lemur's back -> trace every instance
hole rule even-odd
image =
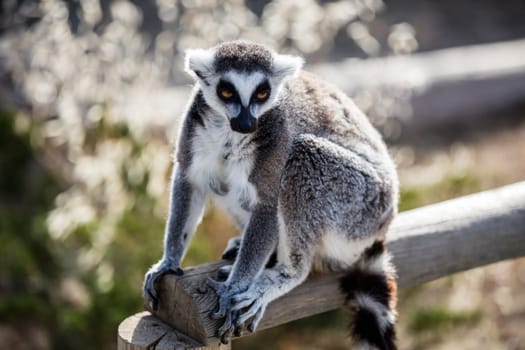
[[[368,119],[357,107],[351,99],[337,88],[311,73],[302,71],[296,78],[289,80],[284,88],[287,95],[283,96],[280,107],[286,114],[292,133],[309,133],[326,138],[344,147],[370,147],[374,150],[381,152],[387,152],[380,135],[371,125]]]
[[[278,107],[280,113],[285,116],[290,139],[293,140],[294,135],[305,134],[311,134],[327,139],[336,144],[361,155],[385,172],[386,178],[393,177],[397,181],[395,167],[390,158],[384,143],[380,135],[364,114],[346,94],[336,87],[311,73],[303,71],[296,77],[289,80],[283,89],[283,96]]]

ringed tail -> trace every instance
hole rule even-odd
[[[394,323],[396,319],[397,288],[395,271],[390,261],[390,257],[384,246],[383,241],[376,241],[372,246],[366,249],[356,266],[340,279],[340,287],[346,296],[346,306],[350,312],[350,320],[349,329],[353,344],[353,350],[370,350],[374,349],[385,350],[396,350],[395,337],[396,339]]]

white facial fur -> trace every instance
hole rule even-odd
[[[231,83],[236,89],[244,107],[249,107],[253,117],[258,118],[273,106],[278,97],[285,79],[296,75],[304,63],[300,57],[287,55],[273,54],[273,59],[272,72],[269,74],[258,71],[248,73],[231,70],[220,74],[216,73],[214,69],[214,61],[215,49],[211,49],[194,49],[186,51],[185,68],[188,73],[198,82],[208,105],[220,115],[228,119],[237,117],[240,112],[240,106],[237,104],[229,104],[222,101],[217,95],[217,84],[222,79]],[[258,104],[249,104],[252,95],[257,86],[265,80],[267,79],[271,88],[270,96],[264,103]]]
[[[240,96],[243,106],[248,106],[250,102],[250,99],[255,89],[258,85],[264,81],[266,76],[261,72],[252,72],[252,73],[232,71],[234,70],[225,73],[222,77],[225,80],[231,83],[236,89]]]

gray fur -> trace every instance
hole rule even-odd
[[[250,72],[258,70],[268,74],[271,72],[272,62],[272,52],[261,45],[253,45],[248,42],[242,41],[234,41],[222,44],[217,47],[214,65],[216,72],[221,73],[231,70],[245,71]]]
[[[258,118],[257,130],[250,134],[239,134],[228,129],[228,119],[212,97],[214,86],[222,74],[233,71],[260,72],[272,76],[276,54],[259,45],[243,42],[232,42],[214,48],[213,63],[202,59],[196,66],[215,66],[215,72],[207,71],[205,83],[197,76],[196,92],[190,105],[180,134],[172,186],[171,207],[167,226],[163,259],[148,271],[144,288],[146,297],[155,297],[154,280],[170,269],[178,269],[191,232],[183,232],[188,220],[196,216],[191,210],[202,210],[205,194],[224,204],[243,231],[242,240],[235,240],[227,247],[230,252],[240,244],[233,268],[227,268],[229,275],[225,282],[209,281],[219,297],[219,309],[214,316],[227,318],[218,333],[225,338],[235,329],[253,317],[249,327],[253,330],[261,318],[268,303],[287,292],[305,279],[313,266],[328,266],[332,270],[346,269],[354,263],[350,255],[361,256],[367,244],[383,239],[390,221],[397,211],[398,183],[395,167],[379,134],[350,99],[334,87],[305,72],[294,76],[296,61],[286,59],[279,64],[278,80],[271,80],[273,93],[279,94],[260,107],[265,111]],[[277,250],[277,263],[272,268],[264,268],[270,257]],[[348,249],[348,260],[344,249]]]

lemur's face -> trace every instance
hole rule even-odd
[[[249,72],[240,72],[235,70],[231,70],[222,74],[218,74],[211,79],[208,79],[209,85],[201,84],[201,87],[207,102],[214,110],[229,120],[232,130],[242,133],[250,133],[256,131],[258,118],[272,106],[280,89],[279,83],[274,81],[271,76],[259,71]]]
[[[270,96],[272,96],[272,87],[269,78],[264,74],[260,72],[245,73],[234,71],[230,71],[219,78],[216,88],[216,94],[221,103],[224,113],[229,120],[232,130],[242,133],[250,133],[255,131],[257,126],[257,119],[271,106],[274,99],[270,100]]]
[[[257,128],[257,120],[274,105],[286,77],[296,74],[302,65],[302,59],[296,57],[276,54],[259,45],[242,42],[235,42],[207,50],[188,50],[186,61],[186,68],[197,80],[207,104],[219,114],[227,118],[233,131],[244,133],[253,133]],[[230,45],[226,54],[220,51],[226,45]],[[259,56],[262,49],[265,55],[266,61]],[[254,53],[254,48],[259,51]]]

